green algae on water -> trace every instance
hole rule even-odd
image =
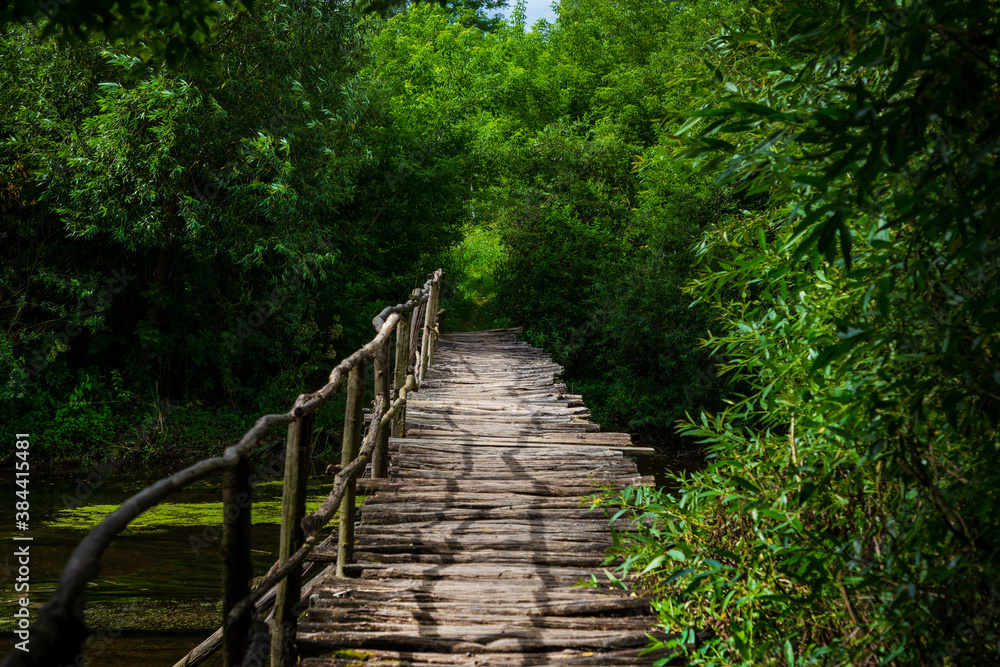
[[[218,502],[172,503],[160,503],[136,517],[122,533],[123,535],[161,531],[186,526],[190,527],[220,524],[223,519],[223,503]],[[95,504],[59,510],[52,518],[44,522],[45,527],[52,529],[90,531],[119,506],[107,504]],[[281,500],[254,501],[251,511],[254,525],[280,524]],[[326,496],[307,497],[306,513],[317,511]]]
[[[216,627],[222,614],[220,601],[212,599],[190,600],[135,598],[122,597],[112,603],[104,602],[88,604],[85,609],[85,620],[88,626],[94,628],[111,628],[122,631],[167,632],[187,632],[202,631]]]

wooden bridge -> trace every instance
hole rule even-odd
[[[635,463],[622,453],[631,449],[628,434],[600,433],[578,396],[568,395],[556,379],[562,369],[540,351],[517,341],[512,330],[445,335],[416,399],[410,399],[407,412],[407,438],[391,440],[389,478],[358,480],[368,494],[355,534],[353,578],[324,575],[313,590],[311,604],[299,626],[299,647],[308,666],[389,664],[411,666],[455,664],[480,665],[650,665],[638,655],[656,624],[648,600],[609,587],[600,567],[611,543],[608,518],[581,505],[581,497],[595,493],[595,484],[620,486],[650,482],[637,474]],[[606,585],[597,589],[574,585],[593,577]]]
[[[142,490],[113,512],[86,537],[65,566],[57,591],[31,628],[30,653],[11,651],[0,663],[0,667],[76,664],[86,631],[82,613],[86,584],[97,575],[102,551],[136,516],[178,489],[219,470],[223,477],[223,624],[219,631],[176,665],[196,665],[221,648],[226,667],[303,664],[310,667],[387,664],[416,667],[443,665],[646,665],[663,656],[639,655],[651,635],[661,636],[647,598],[611,585],[602,567],[612,537],[605,513],[591,510],[583,498],[608,487],[650,483],[627,455],[652,451],[632,446],[628,434],[601,433],[578,395],[567,394],[558,379],[563,370],[543,352],[518,341],[515,329],[438,336],[440,270],[404,303],[384,310],[373,320],[377,337],[333,368],[327,386],[299,398],[287,414],[262,416],[244,437],[218,457],[201,461]],[[270,427],[289,426],[279,562],[251,589],[251,456]],[[315,512],[306,516],[304,498],[314,415],[348,377],[342,460],[326,502]],[[361,438],[367,361],[374,361],[375,401],[366,435]],[[339,512],[339,532],[319,541],[320,530]],[[369,497],[355,517],[356,484]],[[303,586],[306,576],[333,562]],[[394,364],[389,344],[395,333]]]

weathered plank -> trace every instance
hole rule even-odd
[[[380,492],[389,493],[399,493],[417,489],[429,491],[460,492],[464,491],[481,493],[506,492],[539,495],[584,496],[600,492],[601,485],[591,480],[569,479],[525,479],[494,481],[484,481],[460,479],[440,479],[404,480],[388,478],[380,479],[363,478],[358,480],[358,488],[367,494]],[[636,475],[625,478],[620,478],[606,484],[613,488],[622,488],[627,485],[652,485],[653,477]]]
[[[396,667],[440,667],[444,665],[467,665],[509,667],[536,667],[550,665],[558,665],[562,667],[611,667],[636,665],[635,650],[594,652],[568,649],[559,651],[519,654],[482,652],[471,656],[461,653],[428,653],[412,651],[369,650],[362,651],[344,651],[342,657],[324,658],[309,658],[298,663],[304,667],[358,667],[361,663],[366,667],[385,665]]]
[[[370,648],[471,653],[481,651],[528,653],[544,650],[571,648],[590,650],[633,648],[640,649],[649,643],[648,635],[653,633],[647,630],[633,631],[614,630],[581,632],[576,630],[559,630],[527,628],[499,622],[491,626],[473,625],[434,625],[437,634],[429,635],[419,627],[412,629],[372,629],[368,631],[316,632],[299,633],[299,641],[312,649],[359,649]]]

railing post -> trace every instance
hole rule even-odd
[[[297,418],[288,428],[279,550],[279,563],[283,563],[302,546],[304,539],[301,522],[305,514],[305,501],[314,416],[310,414]],[[297,663],[296,632],[297,628],[298,604],[301,593],[301,570],[295,570],[277,585],[274,612],[274,621],[271,646],[271,667],[285,667]],[[296,402],[296,409],[302,401],[301,396]]]
[[[350,464],[357,456],[360,446],[364,418],[363,407],[365,388],[366,362],[362,361],[351,370],[348,383],[347,402],[343,432],[341,466],[343,468]],[[352,479],[348,484],[344,494],[339,513],[339,535],[336,571],[337,576],[344,576],[345,566],[351,562],[353,558],[356,482]]]
[[[436,346],[438,328],[440,281],[431,286],[431,293],[428,306],[432,314],[430,321],[431,325],[430,351],[428,357],[427,366],[433,365]]]
[[[402,313],[396,329],[395,363],[393,388],[394,392],[394,397],[398,398],[400,390],[405,384],[408,372],[410,341],[409,343],[411,311]],[[405,404],[393,420],[391,433],[392,437],[399,438],[405,437]]]
[[[390,387],[389,348],[388,339],[375,354],[374,364],[375,368],[375,385],[376,399],[381,398],[382,409],[387,411],[391,403]],[[372,459],[372,478],[378,478],[388,477],[388,453],[389,427],[382,428],[380,423],[373,423],[371,427],[376,429],[375,435],[376,441]]]
[[[413,374],[419,382],[419,361],[420,361],[418,348],[420,327],[422,321],[425,304],[421,304],[414,311],[411,321],[409,351],[407,364],[408,368],[408,374]]]
[[[423,332],[421,341],[420,362],[420,371],[417,379],[421,382],[424,380],[429,362],[430,349],[432,336],[432,329],[434,321],[433,309],[434,291],[434,285],[431,285],[428,300],[425,306]]]
[[[240,620],[230,626],[228,614],[236,604],[249,595],[252,575],[251,542],[251,505],[250,462],[242,456],[235,467],[223,472],[223,534],[221,551],[223,564],[223,666],[228,667],[241,664],[245,657],[249,641],[249,634],[253,616],[252,612],[243,615]]]

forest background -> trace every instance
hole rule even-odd
[[[181,3],[19,2],[3,9],[0,43],[0,420],[34,434],[39,452],[57,466],[79,461],[185,459],[219,450],[261,413],[286,410],[294,395],[318,385],[332,361],[371,337],[370,317],[442,264],[448,273],[447,328],[524,327],[527,340],[550,351],[606,429],[623,429],[668,451],[696,449],[706,465],[673,472],[670,490],[632,489],[595,503],[638,517],[634,529],[618,535],[619,577],[636,577],[657,596],[656,610],[692,664],[990,664],[1000,654],[1000,588],[997,581],[1000,398],[997,179],[1000,20],[994,0],[912,0],[670,3],[645,0],[563,0],[555,22],[525,26],[523,5],[498,21],[496,0],[409,6],[328,2]],[[320,424],[330,454],[339,424]]]

